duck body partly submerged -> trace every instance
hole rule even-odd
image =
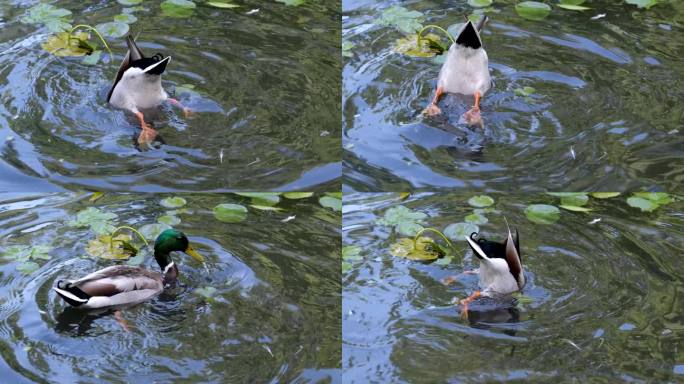
[[[161,268],[161,272],[150,271],[143,268],[124,265],[111,266],[97,271],[78,279],[69,281],[59,280],[53,289],[63,299],[72,306],[83,309],[90,309],[129,306],[141,303],[150,299],[162,292],[165,286],[176,281],[179,273],[176,265],[171,258],[170,253],[176,251],[181,251],[186,253],[199,261],[203,261],[203,257],[191,248],[187,238],[182,232],[172,229],[168,229],[160,234],[155,242],[154,251],[155,259]]]

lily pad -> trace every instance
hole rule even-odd
[[[342,273],[346,273],[352,270],[353,269],[353,265],[350,263],[346,261],[343,261],[341,264]]]
[[[404,221],[395,226],[396,232],[402,235],[409,236],[414,236],[420,231],[424,228],[422,225],[415,222],[409,221]]]
[[[401,238],[390,247],[390,253],[396,257],[406,258],[411,260],[424,261],[434,260],[446,255],[445,251],[429,237],[425,237],[421,236],[416,240],[414,248],[414,242],[412,238]]]
[[[480,214],[475,213],[468,215],[464,218],[467,223],[471,223],[479,225],[483,225],[487,223],[488,223],[488,219],[484,216]]]
[[[152,224],[146,224],[139,228],[139,232],[142,234],[145,239],[154,241],[159,235],[163,231],[172,228],[168,224],[160,223],[156,223]]]
[[[83,228],[84,227],[89,227],[94,232],[101,235],[111,233],[115,228],[112,221],[119,216],[114,213],[108,212],[104,212],[97,208],[93,207],[89,207],[77,213],[76,219],[67,223],[71,226]]]
[[[132,5],[136,5],[141,4],[143,0],[117,0],[117,1],[119,4],[127,6]]]
[[[110,22],[99,24],[95,27],[97,31],[101,33],[103,36],[108,37],[117,38],[121,37],[125,35],[129,32],[129,26],[127,23],[119,21]]]
[[[355,44],[349,41],[344,41],[341,46],[342,50],[342,56],[345,57],[353,57],[352,49],[354,48]]]
[[[211,1],[206,3],[207,5],[218,8],[227,9],[236,8],[241,6],[239,5],[238,5],[230,3],[214,1]]]
[[[219,204],[213,208],[213,213],[215,218],[220,221],[225,222],[232,223],[239,222],[245,220],[247,213],[247,208],[241,205],[235,204]]]
[[[287,199],[303,199],[308,198],[314,195],[314,193],[312,192],[288,192],[283,194],[283,197]]]
[[[107,235],[100,236],[95,240],[89,241],[85,251],[90,255],[94,257],[106,259],[127,259],[133,256],[137,253],[137,248],[131,245],[131,236],[124,234],[119,234],[114,237]]]
[[[94,51],[90,54],[84,57],[82,61],[83,64],[90,65],[96,65],[99,60],[101,56],[102,51],[101,50],[98,50]]]
[[[342,208],[342,200],[331,196],[324,196],[319,199],[319,204],[324,207],[327,208],[333,209],[334,211],[341,212]]]
[[[620,192],[593,192],[589,194],[593,197],[599,199],[605,199],[615,197],[620,195]]]
[[[184,206],[188,203],[187,202],[184,198],[175,196],[177,197],[171,197],[165,198],[160,201],[160,205],[167,208],[172,209],[179,208]]]
[[[342,249],[342,258],[343,260],[352,261],[359,261],[363,259],[360,255],[361,251],[362,251],[361,247],[357,246],[344,246]]]
[[[135,23],[137,21],[137,17],[132,14],[128,13],[124,13],[118,15],[114,17],[114,21],[129,24]]]
[[[587,204],[589,199],[587,195],[585,194],[576,194],[578,195],[573,195],[561,197],[561,203],[562,205],[571,206],[576,206],[578,207],[583,206]]]
[[[438,35],[430,33],[430,34],[423,35],[419,42],[417,34],[412,34],[403,38],[397,39],[394,48],[395,52],[414,57],[431,57],[442,54],[447,48],[441,41]]]
[[[145,258],[145,254],[143,252],[139,252],[139,253],[132,257],[127,260],[126,264],[129,265],[133,266],[137,266],[143,263]]]
[[[35,262],[31,261],[27,261],[17,265],[16,270],[24,274],[29,274],[39,269],[41,267]]]
[[[520,88],[516,88],[513,93],[517,96],[524,97],[528,97],[535,93],[536,89],[532,87],[528,86],[527,86]]]
[[[157,220],[159,223],[166,224],[170,226],[175,226],[181,223],[181,219],[178,217],[174,215],[162,215],[164,216],[160,216]]]
[[[422,220],[428,217],[425,213],[417,211],[412,210],[404,206],[400,205],[398,206],[392,207],[385,211],[383,219],[376,220],[378,224],[386,226],[395,226],[403,222],[415,222],[421,224],[423,223]]]
[[[197,5],[193,2],[188,0],[166,0],[161,3],[162,14],[165,16],[177,18],[186,18],[192,16]]]
[[[280,196],[279,198],[280,193],[268,192],[252,192],[248,193],[236,193],[237,195],[251,198],[253,204],[258,205],[267,206],[271,206],[276,205],[280,200]]]
[[[579,5],[569,4],[557,4],[558,7],[569,10],[573,10],[580,11],[589,10],[592,8],[588,7]]]
[[[342,199],[342,192],[325,192],[326,197],[327,196],[330,196],[338,199]]]
[[[417,32],[422,26],[422,22],[424,19],[424,15],[420,12],[412,10],[408,10],[407,8],[399,6],[393,6],[386,9],[382,12],[381,18],[377,19],[377,24],[381,26],[393,26],[405,33],[408,34]]]
[[[71,28],[70,20],[66,17],[72,14],[68,9],[58,8],[50,4],[40,3],[30,8],[29,7],[27,14],[21,18],[21,22],[28,24],[42,24],[46,26],[50,32],[58,32],[67,30]]]
[[[41,44],[41,47],[48,52],[61,57],[77,57],[86,55],[92,53],[93,49],[87,42],[89,35],[84,32],[78,32],[72,35],[70,42],[69,39],[69,32],[61,32],[49,37],[45,42]]]
[[[558,206],[561,208],[564,209],[571,211],[578,212],[588,212],[592,211],[592,209],[580,206],[568,205],[562,204]]]
[[[660,192],[635,192],[634,196],[646,199],[656,203],[662,205],[668,204],[674,202],[674,200],[668,193]]]
[[[551,224],[557,221],[560,217],[560,210],[555,206],[543,204],[534,204],[528,206],[524,211],[528,219],[533,222],[539,224]]]
[[[657,4],[658,4],[658,0],[625,0],[626,3],[629,4],[635,5],[640,8],[644,8],[648,9]]]
[[[486,195],[477,195],[479,196],[475,196],[471,197],[468,201],[468,204],[472,206],[477,208],[481,208],[490,206],[494,204],[494,199]]]
[[[252,204],[249,206],[251,207],[258,210],[267,211],[281,211],[284,209],[277,207],[264,205],[260,205]]]
[[[217,291],[217,289],[213,287],[209,286],[205,287],[195,289],[195,293],[202,297],[206,299],[210,299],[214,297]]]
[[[524,1],[516,4],[515,9],[518,15],[526,19],[536,21],[544,19],[549,14],[551,10],[550,6],[544,3],[533,1]]]
[[[479,233],[479,229],[478,225],[472,223],[462,222],[460,223],[453,223],[448,225],[445,229],[443,233],[447,237],[453,241],[466,241],[466,237],[468,237],[475,232]]]
[[[275,0],[278,2],[283,3],[289,6],[297,6],[301,5],[305,3],[305,0]]]
[[[639,208],[642,211],[647,212],[651,212],[658,208],[660,205],[650,200],[641,197],[631,196],[627,200],[628,205],[635,208]]]
[[[473,7],[480,8],[489,6],[494,2],[491,0],[468,0],[468,4]]]
[[[52,247],[45,245],[33,245],[31,246],[11,246],[6,249],[0,256],[3,258],[15,261],[27,261],[30,259],[39,259],[46,260],[50,259],[49,253],[52,249]]]

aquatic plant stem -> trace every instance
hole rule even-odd
[[[94,32],[98,37],[110,55],[110,56],[114,56],[111,50],[102,36],[97,30],[97,29],[89,25],[81,24],[80,24],[71,28],[69,32],[68,41],[67,43],[69,47],[71,43],[72,36],[75,30],[79,28],[85,28]]]
[[[455,41],[448,31],[439,26],[435,25],[427,25],[423,27],[422,27],[418,33],[418,43],[419,45],[422,37],[422,34],[426,29],[433,28],[438,30],[442,32],[451,40],[452,44],[455,44]]]
[[[445,241],[449,247],[453,247],[452,244],[444,234],[440,231],[434,228],[423,228],[414,236],[413,243],[413,247],[415,250],[416,246],[417,240],[422,233],[428,231],[434,232],[434,233],[438,234],[441,238],[445,240]]]
[[[143,241],[146,246],[149,247],[149,243],[148,242],[145,238],[140,232],[133,228],[128,226],[120,226],[116,228],[115,229],[111,234],[112,238],[113,239],[116,232],[122,229],[126,229],[130,230],[139,236]]]

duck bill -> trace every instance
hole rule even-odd
[[[156,75],[160,75],[164,72],[167,65],[170,61],[171,57],[169,56],[154,64],[149,66],[143,70],[144,73]]]
[[[482,45],[479,34],[471,21],[467,21],[465,25],[461,30],[456,40],[456,44],[460,46],[468,47],[474,49],[478,49],[482,47]]]
[[[184,252],[195,259],[196,260],[200,262],[204,262],[204,257],[196,251],[190,246],[188,246],[186,250]]]

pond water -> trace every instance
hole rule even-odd
[[[460,188],[509,191],[572,190],[628,190],[643,186],[670,189],[682,183],[682,119],[684,115],[681,88],[672,85],[684,82],[684,42],[681,38],[684,2],[664,1],[646,11],[619,1],[593,0],[585,13],[554,8],[547,18],[538,22],[524,19],[516,14],[512,1],[495,1],[482,38],[489,57],[490,68],[495,85],[482,100],[483,131],[458,124],[459,116],[473,104],[472,98],[452,95],[442,99],[443,118],[427,119],[420,115],[431,99],[441,65],[440,58],[411,57],[394,52],[395,41],[404,35],[395,27],[378,25],[384,11],[397,5],[423,13],[423,25],[434,24],[446,28],[460,22],[474,10],[464,1],[445,2],[344,0],[343,5],[343,43],[348,49],[343,68],[343,107],[344,183],[347,190],[366,191],[432,190]],[[520,92],[527,86],[534,89],[528,96]],[[600,14],[606,14],[595,21],[589,18]]]
[[[118,215],[113,224],[137,227],[154,222],[170,210],[158,204],[164,196],[130,195],[106,195],[92,203],[88,195],[66,194],[40,195],[15,195],[0,197],[0,253],[6,253],[11,246],[49,247],[46,255],[33,257],[38,266],[36,271],[20,272],[22,264],[3,255],[0,259],[0,372],[3,382],[21,383],[74,382],[143,383],[152,382],[339,382],[341,354],[340,214],[318,204],[318,196],[297,200],[282,200],[278,205],[283,211],[261,211],[249,207],[244,222],[224,224],[213,217],[212,208],[221,203],[244,203],[245,198],[229,194],[196,195],[184,194],[187,204],[175,214],[182,221],[174,227],[188,234],[191,244],[206,258],[204,266],[187,256],[175,253],[174,259],[180,270],[180,284],[148,302],[123,310],[122,314],[131,329],[128,333],[118,324],[112,312],[101,313],[75,310],[64,303],[51,289],[58,279],[74,278],[113,264],[112,260],[96,260],[87,254],[86,245],[97,237],[90,229],[70,226],[77,213],[91,206]],[[155,270],[159,267],[149,256],[142,265]]]
[[[40,47],[51,34],[45,27],[20,21],[38,1],[5,1],[0,4],[0,178],[0,190],[37,191],[76,189],[155,191],[164,190],[326,190],[339,188],[341,169],[339,2],[307,2],[296,7],[273,1],[238,0],[238,8],[218,9],[199,1],[186,18],[166,16],[158,2],[143,2],[139,9],[112,1],[95,2],[69,1],[50,2],[56,7],[73,12],[68,18],[73,25],[109,23],[119,14],[132,14],[137,20],[129,26],[131,34],[141,33],[137,41],[143,52],[150,56],[157,52],[173,57],[162,79],[166,90],[195,112],[187,118],[176,108],[165,106],[146,115],[166,144],[157,149],[141,152],[133,145],[141,126],[133,115],[109,107],[104,100],[126,50],[124,37],[106,38],[115,56],[106,64],[84,65],[82,57],[56,57]],[[93,36],[92,43],[101,47]]]
[[[684,359],[681,349],[684,332],[681,325],[684,290],[682,249],[684,245],[684,216],[681,202],[662,206],[649,214],[626,205],[624,195],[602,200],[591,198],[586,206],[594,210],[588,213],[561,210],[559,221],[549,225],[536,224],[527,219],[524,210],[529,203],[558,204],[558,198],[546,195],[491,195],[497,213],[487,213],[488,223],[479,225],[481,234],[490,240],[502,241],[506,233],[505,216],[512,227],[519,229],[521,254],[527,281],[522,293],[527,301],[511,302],[477,301],[471,305],[468,319],[462,319],[458,306],[451,304],[454,298],[462,299],[477,289],[477,276],[459,274],[478,267],[478,263],[464,241],[454,242],[455,254],[450,263],[443,265],[421,263],[391,256],[388,250],[400,235],[376,222],[390,208],[401,205],[427,215],[423,224],[442,230],[450,223],[460,222],[474,209],[467,204],[468,195],[421,193],[407,198],[398,194],[345,194],[343,217],[343,251],[349,246],[361,247],[360,255],[343,275],[343,357],[344,381],[351,383],[382,382],[432,383],[439,382],[473,382],[532,379],[544,382],[572,378],[578,381],[633,382],[671,382],[682,379]],[[442,279],[458,275],[452,284],[445,284]]]

